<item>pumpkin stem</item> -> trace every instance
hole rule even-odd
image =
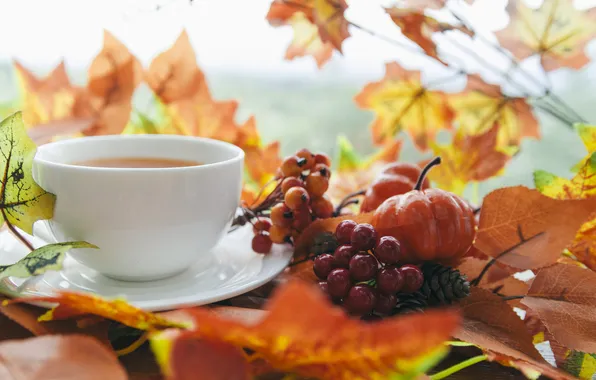
[[[422,184],[429,170],[433,167],[440,164],[441,160],[440,156],[437,156],[426,165],[421,172],[421,173],[414,188],[414,190],[421,190]]]

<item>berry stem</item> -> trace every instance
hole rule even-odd
[[[488,359],[487,355],[479,355],[466,360],[446,369],[435,374],[430,376],[430,380],[438,380],[443,379],[451,375],[468,367]]]
[[[440,164],[441,160],[440,156],[437,156],[426,165],[423,169],[420,175],[414,188],[414,190],[421,190],[422,184],[429,170],[433,167]]]
[[[351,204],[357,204],[359,201],[353,198],[364,195],[366,192],[366,190],[361,190],[349,194],[342,199],[342,200],[336,208],[333,213],[334,218],[335,217],[339,216],[342,210],[347,206]]]

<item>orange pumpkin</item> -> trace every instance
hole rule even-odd
[[[421,167],[410,163],[397,162],[387,166],[375,179],[367,190],[363,201],[361,205],[360,212],[369,212],[374,210],[389,197],[396,195],[403,194],[413,189],[421,173]],[[422,184],[422,189],[429,188],[429,181],[425,178]]]
[[[473,209],[468,203],[455,194],[439,189],[431,189],[421,190],[421,185],[426,173],[431,167],[440,163],[441,158],[437,157],[424,168],[413,190],[404,194],[392,196],[384,201],[376,210],[373,215],[372,223],[379,236],[390,235],[399,240],[402,245],[403,261],[411,263],[426,261],[453,261],[464,256],[472,244],[475,235],[476,221]]]

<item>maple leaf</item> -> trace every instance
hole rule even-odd
[[[57,303],[58,305],[46,313],[39,317],[39,321],[48,321],[66,319],[87,314],[94,315],[119,322],[127,326],[141,330],[154,330],[172,327],[181,328],[185,328],[189,326],[185,323],[169,320],[158,315],[148,312],[142,310],[129,304],[124,299],[118,299],[108,300],[92,294],[64,291],[59,291],[56,295],[46,296],[35,296],[23,298],[19,298],[9,301],[5,301],[6,304],[10,304],[22,302],[34,302]]]
[[[590,270],[581,268],[574,265],[555,264],[549,267],[541,269],[536,275],[525,298],[520,302],[535,312],[555,339],[566,347],[588,353],[596,353],[596,297],[593,292],[596,285],[596,273]]]
[[[157,97],[167,104],[193,96],[198,92],[208,92],[204,74],[199,68],[197,64],[195,54],[188,35],[185,29],[169,49],[159,54],[151,63],[145,75],[145,80]]]
[[[572,240],[583,223],[587,221],[591,214],[596,211],[596,199],[559,200],[546,197],[536,190],[532,190],[522,186],[501,188],[492,192],[484,198],[480,220],[474,244],[479,250],[505,264],[520,269],[535,269],[555,263],[560,256],[561,252]]]
[[[134,91],[142,79],[142,67],[140,63],[121,42],[108,32],[104,30],[104,43],[102,49],[92,62],[88,72],[88,83],[85,91],[80,93],[75,104],[75,115],[84,118],[91,117],[96,119],[92,127],[83,132],[88,135],[120,134],[128,122],[132,108],[131,102]]]
[[[332,306],[315,287],[293,279],[282,286],[271,298],[267,306],[268,312],[263,319],[255,323],[245,323],[230,319],[225,319],[206,309],[191,309],[186,312],[193,317],[196,329],[188,331],[198,339],[217,340],[252,350],[276,369],[301,375],[323,379],[353,379],[384,378],[392,374],[414,375],[425,371],[446,353],[444,342],[456,328],[459,321],[458,315],[452,311],[429,311],[425,314],[413,315],[390,319],[373,324],[351,319],[340,309]],[[171,353],[163,344],[152,345],[160,357],[172,359]],[[160,360],[167,367],[167,360]]]
[[[280,150],[280,146],[279,142],[274,142],[262,147],[257,147],[245,150],[245,158],[246,168],[250,176],[251,180],[262,186],[274,178],[276,171],[280,166],[282,161],[279,154]]]
[[[475,36],[473,31],[464,26],[457,26],[438,21],[434,18],[424,14],[424,9],[416,8],[402,8],[394,7],[385,9],[390,16],[392,20],[401,30],[402,34],[420,46],[428,56],[432,57],[447,66],[449,65],[439,58],[437,46],[432,39],[433,33],[457,30],[471,37]]]
[[[319,66],[329,59],[331,52],[327,52],[328,48],[319,45],[330,45],[341,53],[343,41],[349,37],[348,22],[343,15],[348,6],[344,0],[298,0],[294,1],[284,0],[273,1],[266,17],[272,26],[292,25],[295,33],[294,41],[286,53],[286,58],[314,52]],[[314,29],[312,24],[316,25],[318,37],[313,35]],[[321,42],[308,42],[317,40]],[[295,51],[290,53],[290,48]],[[309,46],[314,44],[318,46]]]
[[[548,71],[563,67],[578,69],[582,67],[591,60],[584,53],[585,45],[593,38],[596,31],[596,8],[581,11],[575,9],[571,0],[545,0],[540,7],[534,9],[527,6],[524,1],[510,1],[507,8],[510,19],[509,25],[502,30],[495,33],[501,45],[511,51],[516,58],[523,59],[535,54],[540,56],[543,68]]]
[[[410,135],[419,149],[425,151],[428,147],[428,141],[433,139],[437,131],[441,129],[452,129],[451,122],[453,118],[453,113],[447,105],[444,92],[427,90],[420,82],[420,71],[406,71],[397,62],[387,63],[385,76],[381,81],[367,84],[355,98],[357,105],[365,109],[372,109],[376,114],[376,118],[371,125],[373,139],[376,144],[381,144],[391,139],[402,130],[406,130]]]
[[[534,172],[534,179],[536,187],[542,194],[557,199],[592,199],[596,201],[596,152],[594,152],[584,161],[577,174],[570,180],[556,176],[550,173],[540,170]],[[574,240],[567,248],[578,260],[594,270],[596,270],[596,214],[594,214],[590,220],[583,224],[577,233]]]
[[[588,153],[585,157],[572,167],[572,171],[575,172],[579,171],[584,164],[586,160],[588,160],[593,152],[596,152],[596,126],[592,125],[588,125],[583,123],[577,123],[574,127],[581,139]]]
[[[337,141],[337,146],[338,152],[336,160],[334,160],[336,169],[330,179],[330,185],[326,194],[329,196],[333,203],[339,204],[344,198],[355,191],[366,189],[383,169],[387,164],[398,160],[403,142],[400,140],[393,140],[389,141],[379,149],[371,154],[363,157],[356,152],[353,146],[345,136],[338,136]]]
[[[525,98],[509,97],[503,94],[499,86],[488,84],[477,75],[469,75],[467,85],[462,93],[450,95],[447,100],[455,113],[455,117],[461,128],[471,135],[484,133],[498,123],[500,127],[497,137],[497,148],[503,148],[519,145],[523,137],[540,138],[538,122]]]
[[[463,314],[463,322],[461,327],[453,336],[459,339],[476,345],[485,351],[489,360],[495,360],[502,364],[517,368],[530,378],[536,378],[541,374],[554,379],[573,379],[575,378],[553,367],[546,362],[534,346],[532,336],[526,328],[524,323],[507,303],[498,296],[487,290],[473,287],[470,296],[459,301]]]
[[[24,126],[21,112],[18,112],[0,122],[0,164],[2,176],[0,182],[0,222],[6,221],[10,227],[15,226],[32,235],[33,222],[44,219],[50,219],[53,215],[55,196],[42,189],[34,180],[32,174],[32,164],[36,149],[34,142],[28,137]]]
[[[314,58],[317,64],[318,68],[322,68],[332,57],[334,46],[329,42],[323,42],[320,36],[317,26],[310,21],[304,14],[300,12],[293,15],[287,22],[293,28],[293,38],[285,53],[285,60],[292,60],[296,58],[310,55]]]
[[[0,377],[4,380],[26,380],[49,379],[72,380],[94,380],[98,379],[125,380],[129,378],[113,352],[93,338],[88,336],[78,335],[65,336],[55,335],[18,340],[11,340],[0,343]]]
[[[495,122],[492,128],[481,134],[468,136],[463,128],[458,129],[451,144],[440,145],[431,141],[431,148],[436,156],[441,156],[441,164],[436,167],[428,173],[428,178],[435,183],[442,189],[461,195],[468,183],[482,181],[491,177],[501,175],[507,162],[511,159],[511,156],[497,149],[497,136],[501,126]]]

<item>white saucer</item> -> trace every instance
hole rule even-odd
[[[178,275],[166,279],[148,282],[125,282],[108,278],[77,262],[67,255],[62,271],[51,271],[44,274],[26,279],[11,277],[0,280],[1,292],[16,297],[38,296],[50,295],[57,290],[81,291],[94,293],[107,298],[122,297],[133,305],[146,310],[155,311],[208,304],[230,298],[250,291],[266,283],[282,272],[292,258],[292,249],[288,246],[275,245],[269,255],[260,255],[251,250],[252,226],[248,225],[226,235],[222,241],[208,254],[210,261],[207,265],[203,260],[195,266]],[[0,232],[0,265],[12,264],[29,253],[25,246],[6,229]],[[36,248],[46,244],[44,240],[26,235]],[[47,236],[43,231],[36,230],[36,235]]]

